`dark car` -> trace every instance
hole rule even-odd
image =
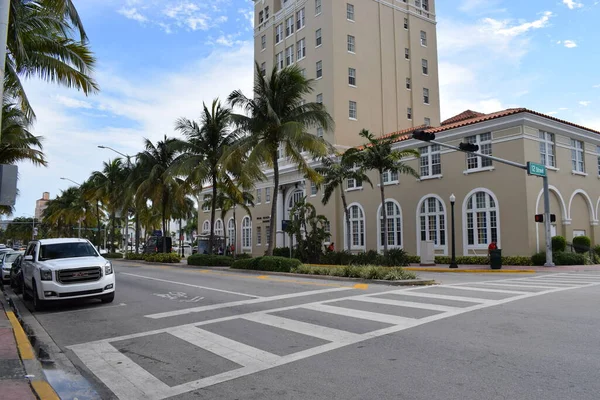
[[[21,290],[23,277],[22,275],[21,264],[23,260],[23,254],[19,254],[19,255],[12,264],[10,272],[10,284],[12,289],[18,294]]]

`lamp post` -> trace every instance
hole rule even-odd
[[[449,199],[451,204],[451,227],[452,245],[451,262],[448,268],[458,268],[456,261],[456,255],[455,226],[455,208],[454,210],[456,198],[454,194],[451,194]]]
[[[125,229],[125,254],[127,254],[129,245],[129,208],[128,206],[126,211],[125,209],[125,218],[126,222]],[[127,168],[131,170],[131,156],[123,153],[109,146],[99,145],[97,147],[101,149],[107,149],[112,151],[126,158],[127,162]],[[138,253],[139,243],[139,231],[137,215],[136,216],[136,231],[135,233],[136,243],[135,242],[136,251],[134,252]]]
[[[69,181],[73,183],[79,187],[81,187],[81,184],[68,178],[62,177],[60,177],[61,180],[65,180]],[[78,225],[78,238],[81,238],[81,218],[79,218]]]

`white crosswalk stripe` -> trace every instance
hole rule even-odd
[[[92,373],[99,379],[120,399],[128,400],[145,399],[160,400],[217,384],[320,354],[369,339],[472,311],[527,298],[574,289],[600,285],[600,277],[566,273],[522,278],[515,278],[437,286],[433,288],[446,288],[448,292],[457,291],[460,295],[432,293],[431,287],[395,288],[389,291],[363,294],[264,310],[116,337],[69,347]],[[127,339],[131,340],[160,333],[167,333],[197,347],[238,364],[240,368],[235,369],[175,386],[168,386],[118,350],[111,343]],[[264,325],[267,329],[276,328],[327,341],[328,343],[282,356],[225,337],[201,328],[205,325],[241,319]],[[315,320],[329,321],[332,316],[354,318],[378,325],[373,330],[360,334],[317,324]],[[290,310],[312,312],[311,323],[273,314]],[[216,305],[148,316],[153,319],[179,314],[208,311],[220,307]],[[412,310],[437,311],[434,315],[417,318],[401,315],[407,312],[407,308]],[[486,293],[507,295],[499,300],[481,298]],[[394,315],[382,313],[379,306],[396,307]],[[357,310],[356,302],[373,307],[373,311]],[[246,305],[265,301],[265,297],[239,302]],[[443,303],[461,302],[466,304],[461,308]],[[352,300],[343,306],[334,304],[343,300]],[[394,295],[399,295],[398,300],[393,299]],[[381,329],[380,323],[387,324]]]

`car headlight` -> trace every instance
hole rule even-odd
[[[104,267],[105,275],[108,275],[113,273],[113,269],[112,265],[110,261],[108,261],[105,265]]]
[[[43,281],[51,281],[52,279],[52,271],[47,269],[40,269],[40,279]]]

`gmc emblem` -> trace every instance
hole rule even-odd
[[[83,277],[87,275],[85,272],[74,272],[73,275],[73,277]]]

